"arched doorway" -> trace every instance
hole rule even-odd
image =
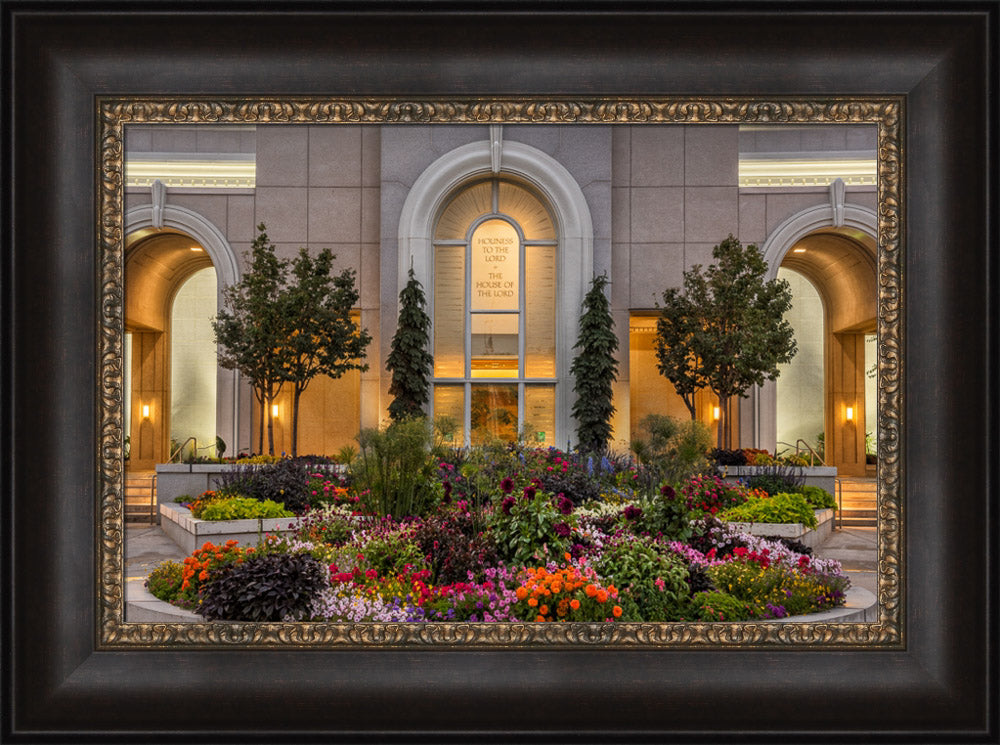
[[[179,434],[199,421],[198,432],[212,444],[216,427],[217,392],[214,385],[208,384],[198,395],[185,396],[195,378],[215,377],[216,373],[214,353],[205,361],[205,335],[209,317],[196,318],[194,313],[209,311],[214,315],[218,282],[213,264],[203,247],[190,236],[178,231],[137,231],[126,239],[124,283],[124,322],[126,337],[127,388],[126,397],[126,430],[129,437],[129,470],[151,470],[156,464],[168,460],[171,438],[195,436]],[[171,380],[179,377],[176,394]],[[211,421],[211,430],[201,424]]]
[[[866,336],[876,333],[877,315],[876,256],[873,238],[849,230],[831,228],[818,230],[800,239],[785,256],[782,265],[808,278],[824,300],[824,406],[825,460],[838,468],[839,474],[861,476],[866,475]]]
[[[866,424],[872,421],[866,409],[871,407],[873,383],[866,374],[873,364],[871,339],[877,332],[877,218],[873,210],[846,202],[843,183],[838,181],[830,186],[831,202],[806,209],[790,217],[774,230],[762,247],[769,269],[768,278],[776,277],[780,266],[806,276],[824,300],[824,431],[826,464],[837,466],[840,475],[866,476]],[[753,419],[754,441],[757,447],[774,449],[777,441],[776,402],[776,384],[770,381],[756,391],[747,412]]]

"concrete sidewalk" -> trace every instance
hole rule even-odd
[[[853,586],[865,588],[877,596],[877,571],[878,567],[877,550],[877,528],[869,527],[846,527],[833,530],[831,536],[813,551],[818,558],[833,559],[840,561],[844,571],[851,579]]]

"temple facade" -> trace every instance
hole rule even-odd
[[[595,275],[607,274],[619,351],[619,375],[614,391],[613,448],[625,450],[648,413],[690,417],[682,401],[657,369],[654,343],[658,300],[693,264],[710,265],[713,247],[731,234],[762,249],[772,277],[786,278],[793,287],[792,323],[800,351],[779,377],[731,404],[735,425],[729,445],[777,450],[824,446],[826,461],[844,474],[863,475],[877,425],[874,371],[877,305],[876,132],[874,126],[838,125],[131,125],[126,128],[125,278],[126,428],[131,469],[149,469],[187,441],[211,456],[217,436],[226,443],[226,455],[258,451],[258,406],[246,381],[218,365],[210,322],[220,306],[223,288],[240,280],[259,223],[283,257],[330,247],[338,269],[354,269],[360,296],[355,319],[372,335],[367,371],[314,380],[301,397],[298,453],[332,454],[387,418],[389,375],[385,367],[397,321],[398,297],[411,267],[424,288],[432,321],[433,387],[429,414],[453,418],[463,443],[528,432],[536,441],[563,448],[575,445],[572,364],[583,297]],[[283,391],[274,407],[276,452],[290,449],[291,394]],[[706,390],[697,398],[698,417],[711,425],[719,415],[717,400]]]

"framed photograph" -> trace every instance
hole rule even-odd
[[[5,142],[4,345],[4,738],[13,741],[221,739],[240,742],[473,740],[720,741],[794,736],[858,742],[903,739],[996,740],[995,580],[996,304],[996,4],[959,13],[927,4],[907,14],[837,12],[806,1],[777,16],[755,7],[591,6],[527,14],[520,6],[289,4],[262,13],[235,1],[197,9],[138,4],[123,10],[85,3],[54,12],[29,3],[4,3]],[[615,433],[626,449],[657,394],[637,381],[657,377],[649,342],[662,289],[711,259],[718,229],[760,246],[770,268],[804,276],[828,319],[813,344],[825,380],[815,418],[795,429],[772,382],[723,412],[698,398],[691,416],[731,423],[726,445],[772,448],[819,426],[840,473],[877,476],[872,599],[847,613],[786,619],[541,623],[505,622],[210,622],[156,617],[128,601],[125,472],[155,468],[203,424],[183,404],[204,390],[217,454],[262,451],[265,408],[282,450],[342,446],[322,423],[283,426],[298,398],[260,400],[235,373],[172,346],[188,319],[170,308],[219,304],[264,221],[280,254],[331,247],[359,279],[354,321],[371,331],[374,364],[311,394],[353,430],[379,425],[389,398],[385,363],[408,270],[425,288],[437,332],[430,408],[458,422],[453,436],[465,443],[527,430],[542,444],[572,445],[572,380],[567,378],[579,309],[591,277],[605,274],[628,375],[616,391]],[[206,269],[204,298],[179,295]]]

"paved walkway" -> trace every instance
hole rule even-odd
[[[877,595],[877,528],[865,527],[846,527],[833,530],[828,539],[813,551],[817,557],[839,560],[845,572],[852,579],[852,585],[866,589]]]

